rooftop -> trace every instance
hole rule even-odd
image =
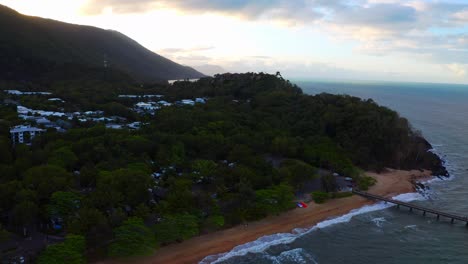
[[[29,132],[43,132],[46,130],[35,127],[33,127],[26,125],[18,125],[20,126],[16,126],[10,129],[10,133],[14,133]]]

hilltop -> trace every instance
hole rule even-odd
[[[2,38],[0,45],[0,79],[18,81],[39,81],[46,82],[50,79],[57,79],[81,72],[96,72],[109,71],[120,78],[130,78],[142,82],[152,82],[188,78],[197,78],[205,76],[192,68],[178,64],[149,50],[130,38],[116,31],[100,29],[95,27],[70,24],[48,19],[23,15],[7,7],[0,5],[0,34]]]

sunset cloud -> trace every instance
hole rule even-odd
[[[71,20],[69,14],[40,7],[37,0],[0,0],[0,2],[19,7],[34,15],[34,10],[39,10],[37,14],[74,23],[82,23],[121,31],[155,52],[181,63],[189,65],[216,64],[228,70],[240,70],[242,66],[249,70],[281,68],[291,64],[287,71],[304,74],[308,72],[316,73],[326,69],[347,77],[361,75],[372,70],[389,73],[393,76],[414,76],[418,78],[424,75],[424,68],[436,80],[444,78],[447,82],[456,75],[468,83],[467,67],[468,63],[468,1],[461,0],[265,0],[75,0],[73,8],[59,0],[42,0],[52,5],[54,1],[65,10],[77,9],[77,15]]]

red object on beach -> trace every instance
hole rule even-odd
[[[308,206],[306,203],[302,202],[299,203],[302,205],[302,208],[307,208]]]

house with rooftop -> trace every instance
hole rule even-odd
[[[28,125],[19,125],[21,126],[16,126],[10,129],[11,140],[12,140],[13,145],[20,144],[30,144],[36,135],[40,134],[45,132],[46,130],[35,127],[32,127]]]

